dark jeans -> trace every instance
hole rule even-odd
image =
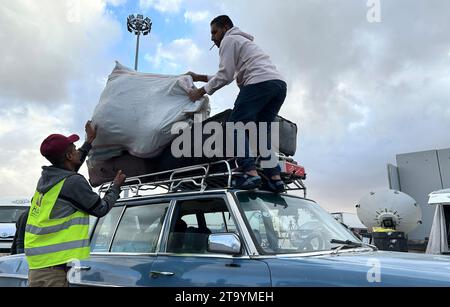
[[[257,125],[261,122],[267,122],[269,128],[267,132],[268,135],[269,147],[271,138],[270,133],[270,125],[275,119],[285,100],[287,92],[287,86],[285,82],[280,80],[273,80],[251,85],[242,87],[235,103],[235,106],[231,115],[229,121],[235,123],[240,122],[247,124],[254,121]],[[238,157],[237,161],[243,172],[248,172],[256,169],[255,158],[250,157],[249,139],[246,134],[245,143],[245,157]],[[275,176],[280,174],[280,167],[265,170],[266,175],[270,177]],[[235,150],[237,150],[237,142],[236,138],[237,132],[235,132]],[[270,157],[263,159],[270,160]]]

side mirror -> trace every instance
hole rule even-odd
[[[242,246],[240,239],[236,234],[232,233],[221,233],[219,234],[211,234],[208,238],[208,252],[213,253],[221,254],[236,255],[240,255]]]

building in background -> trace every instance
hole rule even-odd
[[[422,210],[422,224],[408,234],[410,244],[420,246],[424,249],[428,241],[435,213],[436,207],[428,205],[429,196],[432,192],[444,189],[450,188],[450,149],[443,149],[441,150],[436,150],[396,155],[397,166],[390,164],[388,166],[388,176],[390,189],[401,191],[413,197]]]

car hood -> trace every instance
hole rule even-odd
[[[10,237],[14,237],[16,229],[15,224],[13,223],[3,223],[1,224],[0,225],[0,239],[2,239]]]
[[[450,257],[446,256],[411,253],[376,251],[377,252],[372,252],[360,254],[343,254],[333,257],[328,258],[328,261],[333,262],[343,262],[351,264],[356,264],[365,265],[369,262],[373,262],[377,259],[380,263],[385,269],[389,269],[405,271],[412,271],[416,273],[421,273],[425,274],[445,273],[450,281]]]
[[[315,286],[403,286],[450,286],[450,257],[433,255],[376,251],[368,252],[345,252],[334,255],[328,255],[309,257],[280,257],[266,261],[270,267],[275,280],[285,286],[293,285],[289,279],[284,279],[287,270],[297,271],[296,276],[304,276],[303,280],[310,282]],[[301,282],[294,286],[302,286]]]

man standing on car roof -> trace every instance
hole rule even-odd
[[[236,80],[240,90],[233,112],[229,121],[234,123],[241,122],[245,124],[252,122],[258,123],[265,122],[269,124],[268,140],[271,140],[270,133],[270,124],[274,121],[286,98],[287,86],[283,78],[272,63],[269,56],[264,53],[254,42],[254,37],[242,31],[236,27],[228,16],[223,15],[216,18],[211,22],[211,32],[212,40],[220,50],[220,71],[214,76],[199,75],[195,73],[189,72],[195,82],[207,82],[204,87],[190,92],[189,96],[192,101],[197,101],[206,94],[212,95],[218,90]],[[250,157],[248,136],[246,136],[245,157],[239,157],[237,161],[243,172],[244,176],[235,182],[235,187],[241,189],[252,189],[260,187],[262,183],[261,177],[258,175],[254,158]],[[268,179],[266,188],[274,192],[285,192],[285,186],[280,176],[281,170],[278,168],[266,169],[264,173]]]
[[[90,257],[89,228],[89,215],[103,217],[110,211],[119,197],[121,188],[127,177],[119,171],[112,186],[102,200],[93,190],[86,179],[78,173],[91,148],[92,143],[96,137],[96,130],[89,121],[85,127],[87,138],[86,143],[77,151],[74,143],[79,140],[79,136],[75,135],[68,137],[59,134],[49,136],[42,144],[40,150],[42,155],[53,164],[49,167],[43,167],[42,175],[38,183],[36,192],[32,200],[25,233],[25,253],[29,268],[29,287],[68,287],[67,274],[68,270],[67,264],[74,260],[82,260]]]

